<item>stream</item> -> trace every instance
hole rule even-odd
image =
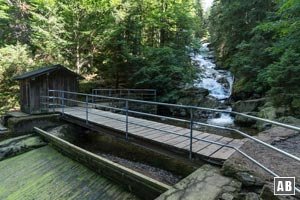
[[[208,90],[210,96],[218,100],[226,109],[226,110],[231,111],[231,106],[225,105],[225,101],[230,97],[232,90],[233,83],[234,79],[232,73],[226,70],[220,70],[216,69],[216,66],[213,60],[213,56],[212,52],[208,47],[209,43],[203,43],[200,49],[200,53],[194,54],[192,55],[192,59],[196,66],[200,69],[200,73],[198,74],[198,78],[199,79],[195,80],[194,86],[198,88],[204,88]],[[234,118],[230,116],[230,114],[225,113],[221,113],[220,116],[213,118],[209,118],[206,123],[223,126],[228,126],[234,124]]]

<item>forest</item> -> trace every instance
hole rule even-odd
[[[163,0],[159,1],[147,0],[140,1],[132,0],[80,0],[76,1],[70,0],[0,0],[0,101],[0,110],[6,110],[16,105],[18,87],[13,80],[14,75],[40,67],[59,63],[85,76],[91,83],[96,80],[95,84],[101,84],[106,87],[117,88],[157,88],[162,101],[170,101],[176,90],[183,85],[193,81],[195,69],[191,63],[187,48],[197,44],[204,33],[202,12],[200,0]]]
[[[200,0],[92,0],[0,0],[0,112],[6,111],[17,106],[18,84],[12,79],[15,75],[44,66],[60,63],[84,76],[89,82],[83,89],[87,90],[94,86],[99,86],[115,88],[154,88],[158,90],[159,101],[176,103],[177,94],[179,90],[192,84],[195,78],[197,69],[191,61],[190,52],[198,50],[202,40],[210,41],[210,48],[214,51],[217,67],[229,70],[234,74],[235,80],[233,91],[234,98],[238,100],[267,97],[275,107],[285,106],[289,113],[296,116],[300,116],[300,89],[299,85],[300,77],[300,4],[299,0],[264,0],[215,0],[210,10],[204,13]]]
[[[209,28],[211,44],[215,51],[217,62],[219,67],[231,70],[235,76],[234,95],[238,99],[244,99],[264,97],[268,97],[269,101],[276,107],[284,107],[287,115],[300,116],[300,86],[299,88],[300,77],[300,0],[266,0],[262,1],[256,0],[215,0],[210,12],[209,21]]]

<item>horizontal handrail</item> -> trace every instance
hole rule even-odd
[[[149,91],[154,92],[157,90],[153,89],[91,89],[94,91]]]
[[[273,124],[279,126],[298,131],[300,131],[300,127],[295,126],[286,124],[271,120],[253,116],[242,113],[241,113],[234,111],[230,111],[226,110],[216,109],[201,107],[186,105],[182,105],[166,103],[149,101],[138,100],[134,99],[130,99],[114,97],[109,97],[101,95],[97,95],[81,93],[71,92],[67,91],[55,90],[49,90],[49,92],[62,92],[70,94],[80,95],[92,97],[96,97],[109,99],[114,100],[125,101],[139,103],[155,105],[166,106],[181,108],[192,109],[208,111],[216,112],[225,113],[236,115],[264,122]]]

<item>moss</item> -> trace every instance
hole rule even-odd
[[[46,146],[12,158],[0,162],[0,199],[50,199],[101,199],[101,196],[105,196],[109,199],[136,199],[136,197],[109,181],[76,162],[62,155],[50,147]]]
[[[16,142],[32,136],[33,136],[32,134],[28,134],[28,135],[21,136],[13,138],[7,139],[3,141],[0,142],[0,147],[7,146],[12,143],[15,143]]]
[[[46,143],[39,137],[38,136],[26,135],[27,136],[23,136],[15,138],[9,139],[0,143],[0,160],[3,160],[13,156],[21,154],[36,148],[46,145]]]

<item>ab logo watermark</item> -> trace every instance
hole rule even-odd
[[[274,195],[295,195],[295,177],[274,177]]]

